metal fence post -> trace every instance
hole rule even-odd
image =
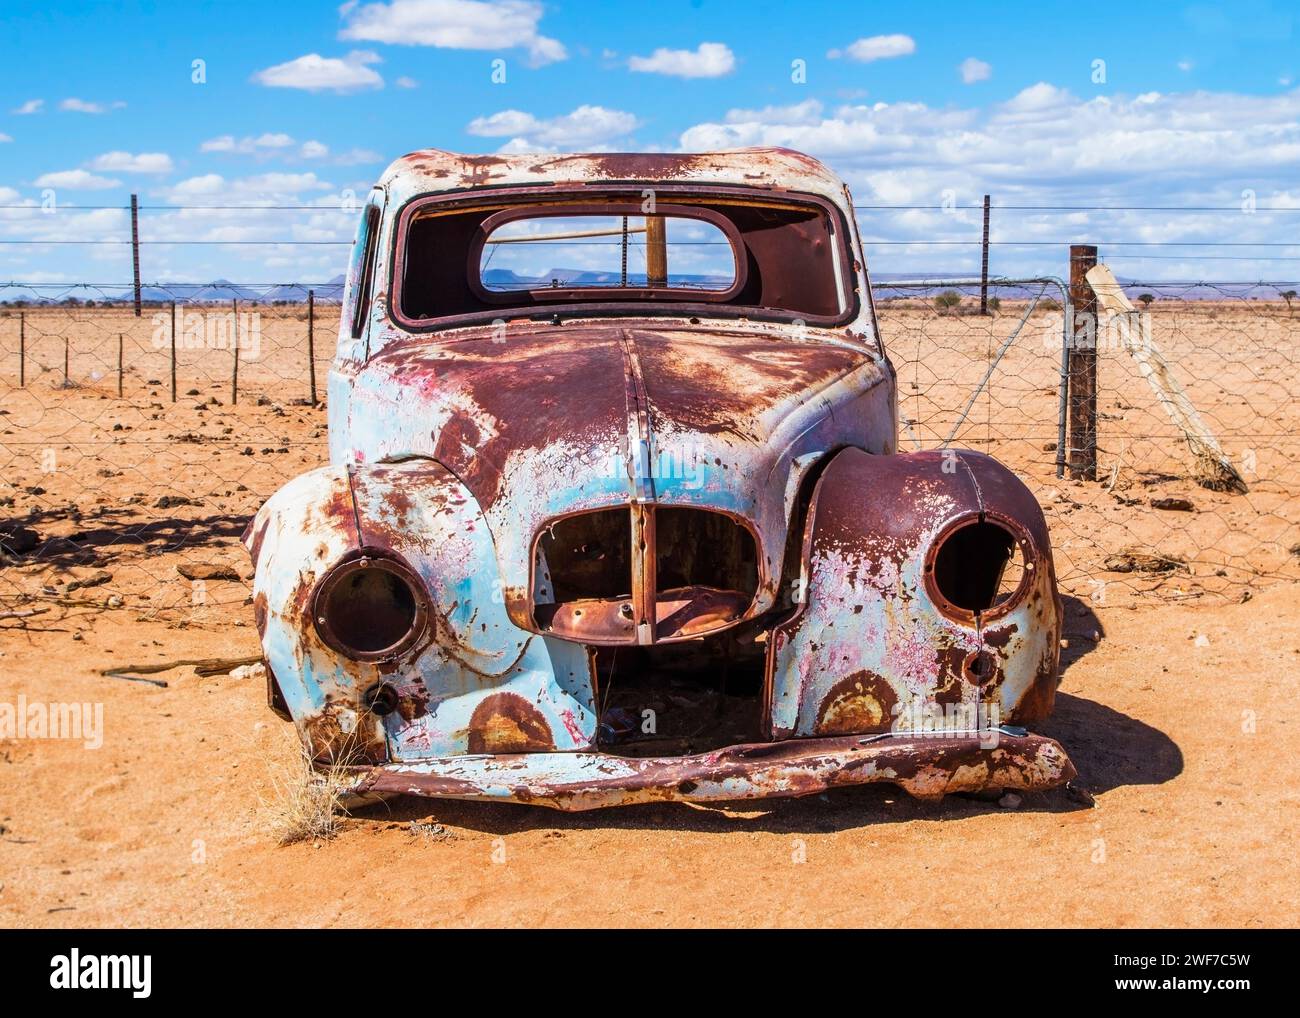
[[[239,358],[239,340],[238,307],[237,297],[231,300],[234,316],[234,351],[232,377],[231,402],[232,406],[237,404]]]
[[[176,332],[176,302],[172,300],[170,308],[171,323],[170,338],[171,402],[177,402],[177,355]]]
[[[20,388],[25,387],[25,312],[20,312],[19,320],[20,320],[19,352],[20,366]]]
[[[1073,244],[1070,249],[1070,307],[1068,312],[1069,370],[1069,401],[1068,464],[1071,479],[1097,480],[1097,384],[1096,301],[1094,292],[1086,280],[1086,273],[1097,264],[1097,246]]]
[[[118,332],[118,359],[117,382],[118,397],[122,399],[124,392],[123,382],[124,368],[124,345],[123,334]]]
[[[990,201],[990,196],[986,194],[983,198],[982,264],[981,269],[980,315],[988,315],[988,273],[989,251]]]
[[[307,296],[307,321],[308,329],[307,334],[310,392],[310,400],[313,407],[317,405],[317,393],[315,367],[314,332],[314,291],[309,288]]]
[[[130,207],[131,213],[132,251],[134,286],[134,313],[136,317],[141,317],[141,294],[138,223],[138,198],[137,194],[132,194]]]

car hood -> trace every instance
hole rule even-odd
[[[639,500],[720,510],[744,519],[757,533],[765,577],[779,577],[788,515],[803,471],[825,452],[846,445],[892,444],[892,407],[885,362],[857,342],[817,330],[765,327],[705,329],[621,324],[472,330],[465,337],[403,337],[373,356],[350,382],[345,421],[332,423],[331,441],[337,456],[364,463],[427,455],[451,470],[476,499],[492,532],[507,586],[527,585],[534,535],[558,516]]]

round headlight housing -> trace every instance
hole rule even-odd
[[[1025,529],[1010,519],[989,514],[978,514],[954,520],[940,532],[925,557],[925,583],[931,599],[943,614],[958,621],[970,622],[978,618],[989,620],[1003,615],[1020,602],[1028,588],[1036,559],[1033,543]]]
[[[407,565],[393,558],[363,554],[339,563],[328,571],[319,583],[312,602],[312,612],[316,631],[327,646],[354,660],[373,661],[394,658],[416,645],[424,634],[428,619],[428,603],[421,580]]]

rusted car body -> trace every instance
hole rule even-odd
[[[263,505],[244,537],[256,566],[254,598],[274,710],[293,722],[316,764],[352,769],[355,791],[531,802],[570,810],[662,799],[733,799],[813,793],[833,786],[888,781],[926,799],[956,791],[1051,788],[1075,773],[1061,746],[1022,727],[1049,714],[1057,685],[1061,611],[1044,517],[1028,489],[994,459],[972,451],[897,452],[895,375],[881,342],[851,200],[846,187],[818,161],[785,149],[749,149],[706,154],[466,156],[428,149],[395,161],[368,198],[350,265],[329,395],[330,464],[294,479]],[[522,217],[622,217],[622,276],[598,286],[531,280],[489,288],[485,243]],[[675,286],[663,272],[662,218],[687,231],[716,230],[726,278]],[[628,276],[628,217],[645,221],[645,277]]]

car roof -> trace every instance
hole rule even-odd
[[[766,188],[818,194],[842,206],[846,204],[844,183],[818,159],[787,148],[755,147],[700,153],[540,153],[472,155],[433,149],[415,151],[392,162],[378,182],[399,203],[417,195],[504,186],[587,184],[602,182],[635,182],[648,184],[712,184]]]

